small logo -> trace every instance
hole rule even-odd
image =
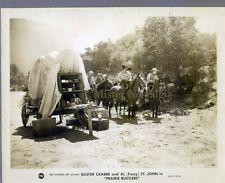
[[[38,175],[39,179],[43,179],[44,178],[44,174],[43,173],[39,173]]]

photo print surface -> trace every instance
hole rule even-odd
[[[208,18],[203,16],[175,15],[169,13],[160,15],[152,14],[149,8],[77,8],[75,9],[27,9],[13,10],[16,16],[10,17],[9,23],[10,49],[10,163],[11,169],[79,168],[213,168],[217,166],[217,41],[216,29]],[[56,133],[42,137],[35,136],[34,131],[33,120],[55,118],[56,122],[61,121],[60,116],[57,112],[58,101],[62,102],[61,111],[81,104],[92,104],[92,122],[99,126],[94,126],[93,137],[89,133],[85,116],[75,111],[69,114],[61,113],[63,117],[62,122],[55,127]],[[81,73],[81,81],[85,95],[70,93],[78,88],[74,85],[67,87],[72,80],[61,79],[62,87],[58,82],[58,75],[63,70],[67,74]],[[77,123],[71,126],[76,116]],[[61,86],[60,97],[57,92]]]

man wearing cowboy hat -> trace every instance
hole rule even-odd
[[[129,67],[128,66],[127,71],[131,79],[130,80],[134,79],[133,72],[132,74],[132,69],[133,68]]]
[[[157,74],[159,70],[156,68],[152,68],[151,72],[147,75],[147,83],[152,82],[150,83],[155,83],[155,81],[159,80],[158,74]]]
[[[122,67],[122,71],[118,74],[118,78],[120,82],[123,80],[127,81],[131,81],[132,79],[132,75],[130,71],[128,71],[125,65],[122,65],[121,69]]]
[[[102,73],[98,73],[96,77],[95,84],[96,82],[96,85],[102,82],[102,75],[103,77]]]

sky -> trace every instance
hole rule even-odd
[[[125,35],[134,32],[137,27],[143,26],[145,21],[147,17],[152,16],[174,16],[185,15],[189,16],[193,14],[196,18],[197,22],[195,27],[201,32],[212,33],[216,31],[215,21],[214,17],[209,14],[205,11],[199,15],[196,11],[186,11],[186,13],[180,9],[170,9],[162,8],[158,9],[148,8],[96,8],[56,9],[52,8],[50,9],[11,9],[9,13],[12,18],[23,18],[52,25],[64,30],[73,36],[70,37],[75,41],[73,47],[77,52],[82,53],[86,47],[93,47],[96,43],[110,39],[113,41],[115,41]]]

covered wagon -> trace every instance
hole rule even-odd
[[[58,52],[52,52],[38,58],[35,62],[29,74],[28,85],[28,89],[24,98],[24,103],[22,107],[22,111],[21,115],[23,124],[25,128],[31,115],[39,119],[48,119],[55,115],[59,115],[60,123],[62,123],[63,115],[67,114],[71,114],[82,113],[86,107],[87,108],[85,91],[89,90],[90,88],[87,78],[82,58],[72,50],[65,50]],[[88,125],[87,124],[84,118],[84,125]]]

